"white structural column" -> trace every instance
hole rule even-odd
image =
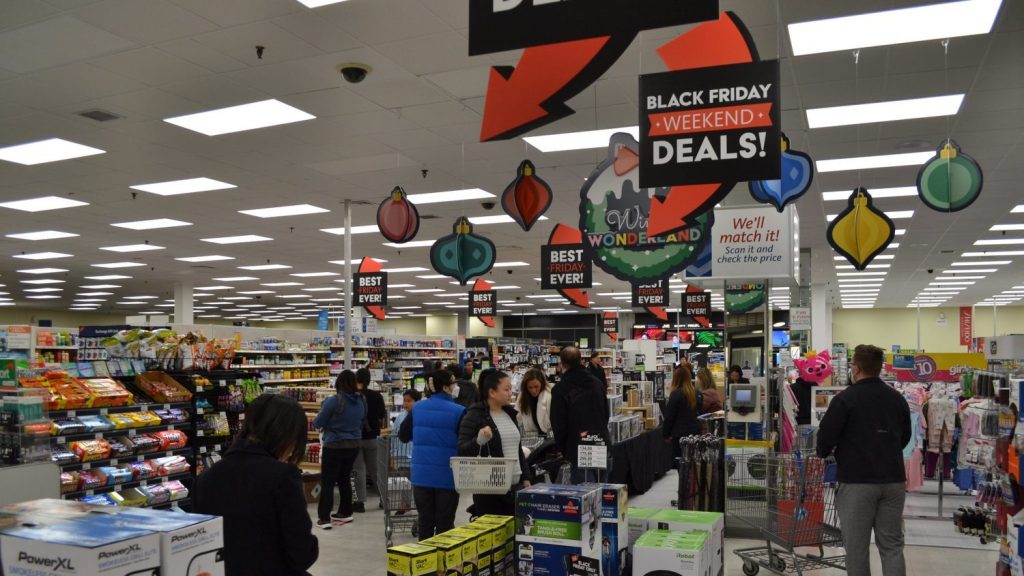
[[[181,324],[190,325],[194,323],[193,306],[193,286],[191,282],[176,282],[174,285],[174,324]]]
[[[813,283],[811,287],[811,346],[816,351],[830,350],[832,342],[832,304],[828,284],[824,283]]]
[[[352,337],[353,327],[352,306],[354,290],[353,283],[352,256],[352,230],[351,200],[344,199],[344,226],[345,230],[343,251],[345,263],[344,270],[345,288],[344,292],[345,302],[343,303],[345,323],[344,328],[344,369],[352,369]]]

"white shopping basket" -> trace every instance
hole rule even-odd
[[[517,480],[514,476],[514,472],[517,460],[513,458],[481,457],[463,457],[458,456],[450,458],[450,463],[453,473],[455,488],[461,494],[506,494]]]

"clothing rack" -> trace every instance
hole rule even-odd
[[[939,398],[949,398],[951,393],[959,394],[959,385],[952,385],[946,382],[935,382],[917,383],[897,382],[893,387],[906,396],[914,389],[925,390],[929,401]],[[938,454],[938,478],[937,509],[936,514],[905,515],[906,518],[925,520],[949,520],[950,516],[944,515],[945,457],[952,458],[952,453],[943,453],[940,446]],[[920,450],[919,446],[914,448]]]

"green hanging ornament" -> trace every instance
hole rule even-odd
[[[436,241],[431,248],[430,255],[431,264],[437,272],[454,278],[465,286],[470,278],[483,275],[492,269],[496,258],[496,246],[488,239],[474,234],[472,225],[465,216],[458,218],[453,226],[453,233]]]
[[[917,176],[917,186],[919,198],[931,209],[942,212],[954,212],[962,210],[971,205],[979,196],[982,188],[983,180],[982,170],[976,161],[968,155],[963,153],[955,141],[948,139],[936,151],[936,155],[921,167]]]

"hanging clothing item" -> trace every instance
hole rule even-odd
[[[909,459],[905,460],[906,476],[906,490],[911,492],[918,490],[923,486],[922,465],[922,451],[918,449],[914,449]]]
[[[956,403],[947,398],[933,396],[928,403],[928,451],[934,453],[942,452],[948,454],[952,449],[957,407]]]

